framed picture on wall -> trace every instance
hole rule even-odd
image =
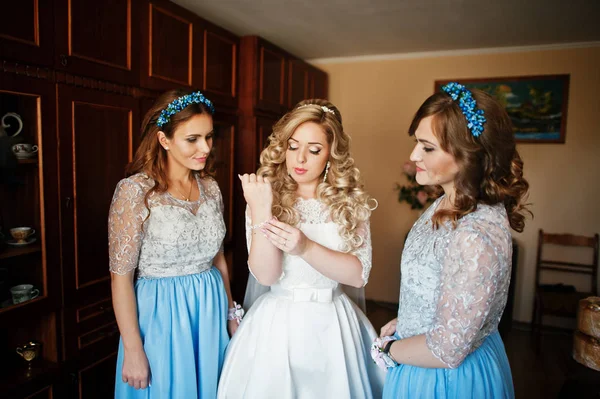
[[[570,74],[560,75],[526,76],[512,77],[465,79],[439,80],[435,81],[435,90],[439,91],[441,86],[449,82],[455,81],[464,85],[468,88],[474,88],[482,90],[492,95],[504,106],[512,121],[516,141],[520,143],[565,143],[569,84]]]

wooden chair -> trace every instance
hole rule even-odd
[[[566,234],[549,234],[540,229],[539,234],[536,266],[535,293],[532,320],[532,335],[536,340],[534,345],[538,354],[540,349],[542,319],[544,315],[549,315],[563,317],[576,317],[578,301],[589,296],[598,295],[597,278],[598,272],[599,238],[598,233],[591,237]],[[551,260],[543,257],[543,247],[547,244],[568,247],[585,247],[593,249],[593,261],[589,263],[580,263]],[[591,282],[591,292],[577,292],[573,286],[559,284],[549,285],[540,283],[540,275],[543,270],[549,270],[566,274],[585,274],[590,276]]]

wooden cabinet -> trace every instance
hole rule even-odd
[[[303,61],[294,59],[293,59],[288,62],[288,97],[287,105],[289,109],[293,108],[300,101],[310,97],[309,84],[309,70],[310,66]]]
[[[54,22],[51,16],[53,12],[53,0],[22,0],[18,1],[6,1],[2,6],[2,21],[0,25],[0,58],[32,63],[38,65],[49,66],[53,64],[54,45],[53,34]]]
[[[0,163],[0,256],[0,338],[0,397],[24,397],[37,391],[51,379],[60,357],[58,350],[57,315],[60,305],[60,240],[58,198],[56,184],[57,169],[56,114],[54,84],[36,79],[0,71],[0,117],[10,112],[18,115],[22,121],[22,129],[14,117],[6,117],[5,122],[11,125],[4,129],[9,136],[0,137],[0,143],[4,151]],[[24,360],[15,353],[17,347],[21,347],[31,341],[36,341],[42,344],[36,360],[29,371]],[[15,304],[9,289],[20,284],[31,284],[37,293],[32,292],[31,299]],[[33,228],[36,232],[27,238],[26,244],[17,245],[10,235],[9,228],[24,226]],[[16,159],[11,150],[12,145],[23,143],[38,146],[38,151],[23,159]],[[37,377],[35,382],[26,385],[33,375]]]
[[[218,106],[221,105],[235,109],[238,107],[237,82],[238,66],[239,38],[225,30],[208,23],[204,23],[205,26],[203,38],[204,60],[205,67],[201,86],[198,86],[198,82],[195,82],[197,87],[201,87],[203,92]]]
[[[215,115],[214,122],[215,138],[213,144],[214,151],[216,158],[215,166],[216,174],[215,176],[222,194],[224,205],[224,215],[227,231],[225,242],[226,246],[230,245],[235,229],[233,207],[235,200],[233,195],[234,191],[234,185],[237,179],[234,174],[235,137],[237,133],[237,116],[220,113]]]
[[[65,303],[69,306],[86,304],[108,296],[110,281],[108,269],[107,234],[107,220],[109,207],[116,184],[124,175],[124,168],[131,159],[133,137],[139,129],[138,101],[132,97],[106,93],[60,84],[58,88],[58,102],[60,153],[60,188],[62,225],[62,254]]]
[[[308,98],[313,98],[328,99],[328,75],[324,72],[315,67],[311,66],[310,65],[308,74],[309,76],[309,91]]]
[[[143,7],[141,14],[142,22],[141,26],[143,47],[141,54],[141,85],[147,88],[161,91],[179,87],[183,87],[200,89],[218,106],[225,106],[233,109],[237,108],[237,67],[239,38],[229,32],[206,21],[185,9],[165,0],[149,0]]]
[[[164,90],[180,87],[200,87],[196,81],[203,76],[203,29],[194,29],[194,22],[197,17],[192,13],[166,0],[151,0],[144,2],[141,13],[142,50],[141,55],[141,85],[149,89]]]
[[[106,0],[97,2],[85,0],[55,0],[55,67],[73,74],[87,76],[136,86],[138,82],[139,58],[139,32],[137,25],[139,18],[139,2],[135,0]]]
[[[246,36],[241,39],[241,45],[240,56],[241,60],[240,83],[240,106],[245,113],[254,112],[254,110],[268,112],[278,115],[283,115],[287,109],[286,88],[286,53],[268,42],[256,36]]]
[[[77,397],[81,399],[101,399],[112,398],[114,395],[114,386],[117,355],[113,354],[101,358],[97,361],[78,370],[76,382],[77,382]]]

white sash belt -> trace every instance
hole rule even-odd
[[[286,297],[290,299],[294,302],[308,302],[331,303],[334,298],[342,294],[342,291],[339,287],[334,289],[330,288],[302,288],[286,289],[278,285],[271,287],[271,293],[276,296]]]

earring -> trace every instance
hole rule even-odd
[[[323,180],[324,184],[326,181],[327,177],[330,166],[330,161],[328,161],[325,169],[325,172]]]
[[[167,152],[169,149],[169,147],[164,147],[164,148]]]

